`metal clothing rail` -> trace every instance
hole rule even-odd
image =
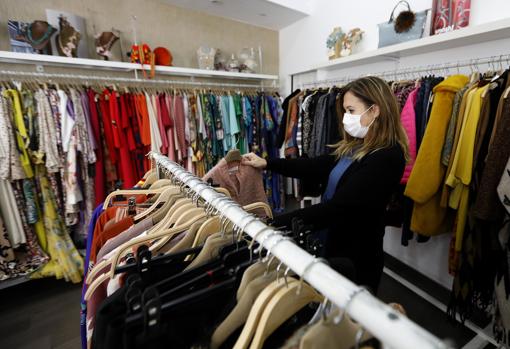
[[[257,241],[272,254],[332,302],[343,309],[365,329],[378,338],[390,348],[401,349],[407,349],[411,347],[417,349],[448,348],[448,345],[391,308],[341,275],[327,265],[305,251],[289,240],[281,237],[281,233],[266,224],[261,220],[243,210],[242,207],[223,194],[219,193],[202,180],[159,153],[151,152],[149,155],[156,164],[157,169],[176,179],[188,188],[193,193],[218,211],[223,218],[231,221],[234,225]]]
[[[275,84],[271,85],[255,84],[224,83],[180,80],[168,80],[158,79],[150,80],[131,78],[105,76],[91,75],[83,75],[60,73],[47,73],[31,72],[7,70],[0,70],[0,81],[2,76],[7,76],[17,78],[27,78],[46,79],[48,80],[55,79],[83,80],[87,82],[98,81],[111,83],[144,84],[175,85],[208,86],[223,87],[246,88],[258,89],[263,88],[277,89],[279,87]]]
[[[499,63],[499,68],[503,70],[503,63],[505,62],[510,66],[510,54],[505,54],[505,55],[485,57],[468,60],[448,62],[437,64],[390,70],[379,72],[354,76],[346,76],[341,78],[318,80],[300,84],[301,87],[306,87],[329,86],[333,84],[346,83],[361,77],[368,76],[377,76],[383,78],[387,77],[396,79],[403,76],[411,78],[417,74],[423,73],[427,73],[431,74],[438,71],[442,71],[447,75],[452,69],[456,69],[457,73],[460,73],[460,68],[466,67],[470,67],[472,71],[480,70],[480,65],[488,65],[493,70],[497,70],[497,66]]]

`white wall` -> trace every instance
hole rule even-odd
[[[290,74],[312,68],[327,62],[326,39],[333,27],[340,26],[344,32],[359,26],[365,33],[363,40],[357,48],[357,52],[376,49],[378,44],[378,33],[377,24],[387,20],[393,7],[397,0],[357,0],[353,1],[337,0],[314,0],[311,15],[279,31],[279,64],[281,92],[285,95],[290,93]],[[399,62],[389,60],[384,62],[361,65],[343,69],[314,71],[294,76],[294,88],[300,87],[301,83],[311,81],[378,72],[395,69],[397,64],[399,68],[403,68],[506,54],[510,54],[510,38],[452,49],[449,49],[401,58]],[[412,240],[407,248],[400,245],[400,229],[388,228],[385,238],[384,247],[385,251],[434,280],[448,288],[452,287],[452,278],[448,274],[448,248],[450,236],[446,235],[433,238],[425,244],[418,244]],[[510,0],[472,0],[470,25],[477,25],[510,17]],[[419,11],[431,7],[432,0],[409,0],[412,10]],[[463,72],[470,72],[467,67]]]

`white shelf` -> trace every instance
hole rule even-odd
[[[48,66],[54,66],[71,68],[90,69],[97,69],[123,72],[127,72],[142,69],[141,65],[133,63],[111,61],[107,61],[96,59],[72,58],[66,57],[45,55],[0,51],[0,62],[19,64],[30,64]],[[162,66],[157,66],[155,68],[157,75],[167,75],[206,78],[217,78],[243,80],[278,80],[278,75],[255,74],[219,71],[189,68]],[[145,65],[143,69],[150,70],[150,66]]]
[[[300,74],[320,70],[328,70],[348,68],[353,66],[380,62],[389,59],[396,59],[423,53],[464,46],[476,44],[501,39],[510,38],[510,18],[492,22],[476,26],[471,26],[443,34],[426,37],[419,39],[374,50],[359,53],[346,57],[335,59],[323,64],[311,67],[308,69],[292,73],[292,75]]]

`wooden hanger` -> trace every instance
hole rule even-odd
[[[173,206],[169,208],[164,217],[157,222],[152,228],[148,230],[147,235],[151,234],[163,229],[164,226],[169,227],[164,220],[170,218],[175,211],[184,203],[190,202],[188,198],[184,198],[176,201]],[[94,280],[96,274],[100,272],[103,268],[111,262],[111,261],[107,259],[102,259],[104,260],[98,262],[89,272],[86,279],[86,283],[89,284]],[[165,210],[166,208],[162,206],[161,210]],[[158,221],[157,217],[154,221]]]
[[[165,178],[161,179],[159,179],[154,182],[150,185],[149,189],[157,189],[162,187],[166,187],[170,185],[173,185],[173,181],[169,179]]]
[[[145,189],[135,190],[137,189],[129,190],[118,190],[114,191],[107,196],[104,202],[103,206],[103,210],[105,210],[110,204],[114,197],[122,195],[127,196],[145,195],[158,194],[162,193],[166,188],[161,188],[157,189]]]
[[[108,273],[104,273],[100,275],[90,284],[84,297],[84,299],[88,301],[97,288],[105,281],[109,279],[113,279],[115,276],[115,269],[125,252],[139,245],[158,239],[166,237],[171,237],[186,230],[194,223],[205,217],[205,212],[203,215],[197,216],[184,224],[174,227],[170,229],[161,231],[152,235],[146,235],[137,237],[123,244],[117,248],[115,253],[112,258],[110,263],[107,263],[103,266],[110,265],[110,269]]]
[[[252,307],[247,320],[240,335],[237,340],[233,348],[236,349],[248,349],[252,338],[256,331],[257,325],[261,317],[266,306],[270,301],[275,294],[281,289],[285,287],[285,283],[281,280],[276,280],[269,285],[260,293]],[[297,282],[293,278],[291,282]]]
[[[228,151],[224,158],[227,163],[231,163],[236,161],[240,162],[242,159],[242,157],[240,151],[237,149],[232,149]]]
[[[205,221],[203,225],[199,229],[196,234],[192,247],[197,247],[203,244],[207,237],[219,231],[221,227],[220,226],[220,216],[214,216]],[[273,218],[271,209],[268,204],[261,202],[250,204],[243,207],[244,210],[248,212],[252,212],[259,209],[263,209],[266,214],[268,218]]]
[[[199,216],[206,217],[205,212],[202,208],[198,208],[191,203],[185,205],[175,212],[171,220],[173,225],[176,226],[180,225]],[[161,239],[155,243],[149,248],[153,251],[157,251],[166,244],[166,243],[170,241],[173,236],[169,236],[169,237]]]
[[[152,205],[144,211],[134,217],[134,221],[139,221],[144,218],[148,216],[158,209],[159,205],[167,201],[171,197],[180,193],[180,189],[177,187],[173,186],[169,186],[165,188],[165,189],[158,197],[154,204]]]
[[[274,295],[266,306],[258,323],[257,328],[249,349],[261,349],[266,339],[281,325],[288,319],[309,303],[323,301],[323,297],[307,284],[295,281],[288,284],[288,286],[281,289]]]
[[[149,174],[145,180],[144,184],[143,184],[142,188],[147,188],[157,180],[159,179],[157,171],[154,171]]]

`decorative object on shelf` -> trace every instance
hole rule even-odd
[[[59,16],[59,32],[56,37],[57,45],[57,49],[58,53],[62,56],[73,57],[77,57],[77,47],[81,39],[81,35],[67,20],[64,16]]]
[[[234,53],[232,53],[231,58],[228,60],[227,65],[227,70],[230,72],[239,72],[240,70],[239,60],[236,57]]]
[[[143,65],[149,65],[151,66],[149,79],[155,77],[155,54],[151,50],[147,43],[141,44],[141,46],[137,44],[133,44],[131,48],[131,52],[127,54],[131,58],[131,63],[136,63],[140,64],[143,68]],[[144,69],[142,69],[143,75],[147,78],[146,74]]]
[[[350,30],[347,34],[342,37],[341,42],[342,47],[340,52],[340,56],[342,57],[349,56],[352,52],[353,47],[358,44],[361,40],[364,32],[359,28],[355,28]]]
[[[46,12],[48,22],[55,28],[59,28],[59,32],[52,39],[52,45],[56,48],[57,52],[52,53],[57,55],[69,57],[89,58],[88,44],[85,20],[84,18],[64,11],[52,10],[47,9]]]
[[[404,0],[400,0],[395,6],[392,11],[388,22],[385,22],[378,25],[379,29],[379,48],[404,42],[421,38],[423,35],[426,24],[427,14],[428,10],[417,12],[413,12],[408,2]],[[403,11],[395,18],[395,12],[397,8],[401,4],[405,5],[408,9]]]
[[[328,57],[330,60],[333,59],[340,57],[341,45],[341,41],[342,39],[345,35],[342,30],[341,27],[335,27],[333,30],[329,35],[326,42],[326,45],[328,49]]]
[[[112,55],[112,48],[115,43],[120,39],[120,32],[112,29],[112,31],[103,32],[99,34],[95,35],[95,39],[96,53],[100,56],[107,60],[111,59]]]
[[[30,23],[12,20],[8,20],[8,31],[10,46],[12,52],[27,53],[37,53],[35,49],[28,43],[26,42],[25,38],[25,34]]]
[[[156,47],[153,52],[155,56],[155,64],[157,65],[170,66],[172,65],[173,57],[170,51],[167,49],[163,47]]]
[[[216,70],[221,71],[225,71],[227,70],[226,66],[227,62],[227,58],[226,57],[220,49],[217,49],[215,57],[214,68]]]
[[[432,18],[433,22],[430,33],[432,35],[439,34],[459,29],[469,25],[470,10],[471,0],[434,0],[433,5]]]
[[[52,55],[51,38],[57,30],[46,21],[37,20],[29,24],[21,22],[13,21],[9,20],[8,23],[9,33],[12,51],[17,52],[34,53]]]
[[[205,46],[200,46],[198,50],[197,49],[197,54],[198,64],[200,69],[213,70],[214,70],[215,62],[215,58],[217,50],[217,49],[211,47]]]
[[[257,71],[259,64],[258,64],[254,48],[244,48],[239,52],[238,57],[240,62],[239,71],[243,72],[244,73],[254,73]]]

